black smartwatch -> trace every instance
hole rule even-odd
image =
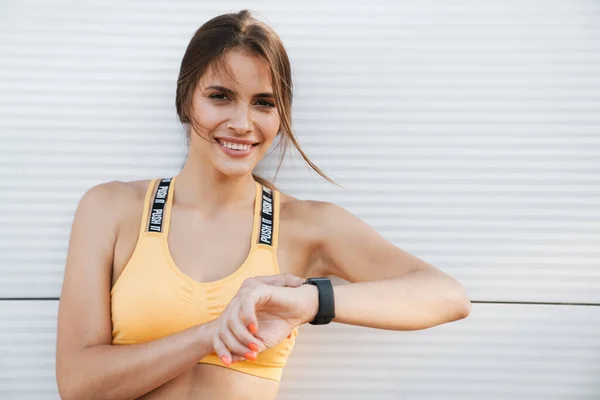
[[[313,321],[308,322],[313,325],[320,325],[329,324],[335,316],[335,310],[333,286],[329,278],[322,277],[320,278],[310,278],[305,281],[304,284],[311,284],[317,287],[318,291],[318,299],[319,303],[318,307],[318,311]]]

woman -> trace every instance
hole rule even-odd
[[[178,117],[188,128],[189,153],[180,174],[170,179],[130,182],[109,182],[91,188],[81,199],[73,222],[59,312],[57,347],[57,381],[63,399],[274,399],[285,363],[294,345],[299,324],[327,324],[333,317],[336,322],[390,330],[422,329],[467,317],[471,305],[461,285],[438,269],[392,245],[359,219],[331,203],[298,200],[280,192],[253,175],[253,170],[279,134],[284,145],[291,142],[314,170],[326,177],[301,151],[291,131],[292,80],[289,61],[280,39],[271,29],[244,12],[216,17],[202,26],[193,37],[182,60],[176,95]],[[304,280],[337,275],[351,283],[332,288],[327,279]]]

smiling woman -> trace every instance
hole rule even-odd
[[[177,86],[176,101],[177,112],[181,122],[187,125],[188,144],[190,140],[190,127],[198,134],[205,138],[210,136],[202,136],[210,127],[202,124],[202,117],[206,118],[206,112],[215,112],[215,120],[230,117],[232,112],[240,112],[242,120],[248,116],[242,107],[246,103],[251,111],[264,111],[263,117],[253,112],[259,127],[261,122],[265,128],[272,128],[268,123],[276,124],[275,134],[282,134],[280,164],[284,157],[287,149],[291,145],[296,149],[311,168],[328,181],[333,182],[305,155],[292,131],[292,117],[291,113],[293,84],[289,59],[282,42],[276,33],[267,25],[253,18],[248,11],[244,10],[237,14],[228,14],[217,17],[203,25],[196,33],[190,42],[183,57]],[[203,95],[216,101],[212,104],[227,106],[225,110],[219,112],[201,102]],[[240,128],[245,129],[244,124],[249,122],[234,119],[234,124],[242,122]],[[271,184],[255,176],[262,184]]]
[[[199,141],[190,140],[190,144],[201,157],[211,162],[215,169],[228,176],[242,176],[253,170],[270,147],[279,131],[281,119],[275,105],[269,66],[263,59],[243,49],[234,48],[226,53],[221,65],[209,66],[206,71],[200,78],[192,99],[189,115],[193,130],[197,137],[204,139]],[[224,66],[228,74],[219,73]]]
[[[422,329],[467,317],[471,305],[461,284],[436,268],[391,244],[361,220],[331,203],[296,200],[255,177],[252,172],[279,134],[284,145],[295,145],[310,166],[328,179],[303,153],[291,130],[292,90],[290,64],[281,41],[273,31],[245,11],[215,17],[196,32],[183,57],[177,88],[176,102],[179,119],[186,125],[190,152],[180,173],[171,178],[129,182],[109,182],[92,187],[82,198],[76,212],[71,233],[59,313],[57,345],[57,375],[59,390],[63,399],[175,399],[274,399],[288,358],[291,353],[301,325],[335,322],[392,330]],[[351,283],[332,286],[327,276],[337,276]]]

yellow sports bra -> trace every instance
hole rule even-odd
[[[167,242],[176,177],[160,180],[157,190],[153,190],[158,179],[153,179],[147,189],[138,240],[132,255],[111,291],[112,344],[131,344],[155,340],[178,332],[198,324],[202,324],[217,318],[237,292],[244,280],[249,277],[278,274],[277,253],[279,209],[279,193],[257,183],[251,248],[246,259],[238,270],[223,279],[211,282],[198,282],[182,272],[175,264],[170,254]],[[283,368],[295,342],[298,329],[294,329],[291,336],[269,350],[259,353],[256,361],[244,361],[232,364],[228,368],[213,352],[198,362],[217,365],[271,380],[280,381]]]

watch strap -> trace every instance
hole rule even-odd
[[[311,325],[321,325],[328,324],[335,318],[335,307],[333,286],[330,279],[325,277],[318,278],[310,278],[305,281],[305,284],[310,284],[316,286],[318,290],[318,310],[314,320],[309,322]]]

